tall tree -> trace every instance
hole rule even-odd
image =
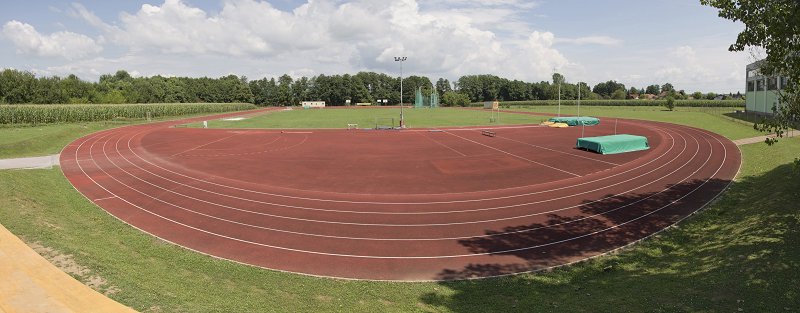
[[[452,91],[452,89],[448,80],[444,78],[439,78],[436,83],[436,90],[440,97],[444,95],[444,93],[451,91]]]
[[[738,34],[736,41],[729,47],[729,51],[742,51],[749,47],[759,47],[764,49],[767,55],[759,70],[764,74],[770,76],[781,75],[787,77],[794,84],[789,84],[780,94],[781,101],[784,105],[776,111],[775,118],[756,123],[755,127],[761,131],[774,132],[780,137],[789,129],[793,120],[800,116],[800,49],[800,1],[794,0],[701,0],[702,4],[719,9],[719,16],[729,20],[742,22],[745,26],[744,30]],[[765,141],[769,144],[777,143],[777,138],[769,138]],[[795,162],[800,163],[800,158]]]
[[[661,88],[659,85],[655,84],[647,86],[645,93],[650,94],[656,95],[660,94],[661,90]]]
[[[670,83],[668,82],[661,86],[661,91],[664,92],[671,93],[675,92],[674,86]]]

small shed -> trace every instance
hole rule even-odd
[[[323,108],[327,105],[325,105],[325,101],[302,101],[301,103],[302,107],[307,109],[310,108]]]

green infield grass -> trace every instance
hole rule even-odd
[[[241,120],[212,120],[207,122],[210,128],[338,128],[342,129],[347,128],[348,124],[357,124],[359,128],[375,128],[377,122],[386,125],[393,123],[385,119],[393,119],[394,126],[399,126],[400,108],[328,108],[326,109],[296,109],[273,112],[247,117]],[[547,117],[542,116],[526,115],[507,113],[492,114],[491,110],[471,110],[455,108],[417,109],[407,108],[403,110],[405,125],[410,128],[419,127],[480,126],[519,124],[537,124]],[[202,127],[202,123],[191,123],[189,127]]]
[[[764,134],[753,129],[752,123],[733,117],[736,110],[740,110],[744,108],[728,108],[724,107],[714,108],[702,108],[678,107],[673,111],[667,110],[663,107],[648,107],[644,106],[632,107],[598,106],[580,106],[580,116],[591,116],[601,118],[601,123],[612,123],[614,118],[638,119],[673,123],[701,128],[715,132],[733,140],[738,139],[759,136]],[[513,107],[505,110],[558,114],[558,106],[533,106]],[[578,115],[578,107],[562,105],[560,110],[562,115]]]

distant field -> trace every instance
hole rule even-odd
[[[358,128],[375,128],[377,118],[394,118],[394,124],[399,125],[400,108],[360,108],[356,109],[338,108],[329,108],[327,109],[296,109],[288,111],[273,112],[237,121],[214,120],[208,121],[209,127],[214,128],[346,128],[348,124],[358,124]],[[456,108],[412,109],[406,108],[403,113],[407,127],[431,127],[493,125],[524,124],[537,124],[548,117],[507,113],[500,113],[495,122],[491,122],[492,113],[487,110],[469,110]],[[200,127],[202,123],[192,123],[189,127]]]
[[[738,139],[759,136],[764,134],[753,129],[752,123],[731,117],[732,113],[743,108],[677,108],[673,111],[669,111],[662,107],[626,107],[604,106],[580,106],[580,115],[587,116],[600,117],[602,122],[611,122],[613,118],[624,118],[666,122],[701,128],[715,132],[733,140]],[[513,107],[506,110],[554,114],[558,114],[559,106],[529,106]],[[564,115],[578,115],[578,106],[562,105],[560,111]]]
[[[63,105],[59,104],[47,105],[0,105],[0,125],[9,125],[24,124],[33,125],[57,123],[85,122],[156,118],[197,114],[205,114],[249,110],[257,108],[253,104],[241,103],[171,103],[165,104],[150,103],[146,104],[100,104],[78,105]]]

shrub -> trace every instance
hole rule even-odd
[[[672,112],[675,106],[675,100],[672,96],[668,96],[664,105]]]
[[[460,106],[465,107],[470,105],[470,100],[467,95],[451,91],[447,91],[442,97],[442,103],[443,103],[449,106]]]

